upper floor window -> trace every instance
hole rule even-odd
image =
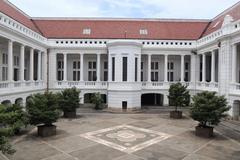
[[[2,63],[3,65],[7,65],[8,63],[8,55],[4,53],[2,55]]]
[[[96,61],[89,61],[88,64],[88,81],[96,81],[97,80],[96,69]]]
[[[172,62],[168,62],[168,81],[173,82],[174,80],[174,63]]]
[[[108,62],[106,60],[104,63],[104,81],[108,81]]]
[[[158,81],[159,73],[158,68],[159,70],[159,63],[157,62],[151,62],[151,81]]]
[[[73,61],[73,81],[79,81],[80,79],[80,61]]]
[[[62,81],[64,76],[64,65],[63,60],[58,60],[57,65],[57,77],[58,81]]]

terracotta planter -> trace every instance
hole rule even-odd
[[[195,129],[195,133],[196,135],[201,137],[208,138],[213,137],[213,127],[208,127],[196,126]]]
[[[49,126],[45,125],[40,125],[42,126],[38,126],[38,136],[45,137],[47,137],[51,136],[56,135],[56,126],[54,125]]]
[[[63,116],[65,117],[63,118],[76,118],[76,110],[74,111],[65,111]]]
[[[181,119],[182,117],[182,111],[171,111],[170,114],[170,118],[177,119]]]

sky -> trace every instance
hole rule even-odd
[[[226,9],[230,7],[240,0],[8,0],[11,2],[23,11],[32,17],[93,17],[124,18],[162,18],[203,19],[211,19],[213,18]]]

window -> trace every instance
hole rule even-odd
[[[135,58],[135,80],[137,83],[138,79],[138,72],[137,74],[138,70],[138,58]]]
[[[8,77],[8,65],[7,67],[8,61],[8,55],[4,53],[2,55],[2,81],[7,81]]]
[[[147,35],[148,34],[148,30],[146,29],[140,29],[139,31],[140,35]]]
[[[80,61],[73,61],[73,81],[79,81],[80,79]]]
[[[57,65],[57,79],[58,81],[62,81],[64,76],[64,65],[63,60],[58,60]]]
[[[14,66],[19,66],[19,57],[18,56],[14,56]]]
[[[88,81],[96,81],[97,77],[96,72],[96,62],[94,61],[89,61],[88,64]]]
[[[203,64],[201,60],[200,65],[200,76],[199,74],[200,79],[198,80],[202,81],[202,76]]]
[[[104,64],[104,81],[108,81],[108,62],[105,61]]]
[[[188,82],[189,80],[189,63],[187,62],[185,63],[184,72],[184,81]]]
[[[157,62],[151,62],[151,81],[158,81],[159,73],[158,68],[159,70],[159,63]]]
[[[173,82],[174,80],[174,63],[172,62],[168,62],[168,80],[169,82]]]
[[[141,63],[141,81],[143,81],[143,67],[144,63],[142,61]]]
[[[112,57],[112,81],[115,81],[115,57]]]
[[[127,57],[123,57],[122,61],[123,59],[122,65],[123,69],[122,76],[122,81],[127,81],[127,59],[128,61]]]
[[[91,33],[91,29],[87,28],[85,29],[83,29],[83,34],[88,35],[92,34]]]

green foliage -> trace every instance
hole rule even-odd
[[[77,110],[75,109],[79,107],[80,100],[79,97],[80,91],[74,87],[73,88],[67,89],[66,89],[63,91],[58,95],[59,97],[59,105],[60,109],[61,109],[65,112],[71,112]]]
[[[93,95],[91,99],[92,103],[95,104],[95,109],[98,110],[102,109],[102,105],[103,101],[102,97],[100,93],[97,93],[93,94]]]
[[[47,92],[43,94],[36,94],[31,97],[27,102],[27,106],[26,106],[28,114],[29,114],[30,124],[35,125],[43,124],[46,125],[51,126],[52,124],[52,123],[56,122],[60,115],[58,103],[58,97],[57,95],[50,92],[51,93],[47,93]]]
[[[15,151],[12,147],[7,138],[8,137],[3,136],[2,137],[0,132],[0,152],[1,150],[3,154],[14,154],[15,152]]]
[[[17,113],[18,111],[15,112],[15,110],[19,110],[17,109],[11,105],[0,105],[0,151],[4,154],[13,154],[15,151],[12,147],[8,140],[8,137],[13,135],[15,131],[16,127],[16,123],[18,123],[18,121],[17,117],[19,117],[19,115]],[[9,106],[9,111],[8,109]],[[12,118],[13,120],[10,119]]]
[[[27,114],[20,105],[14,104],[12,105],[1,105],[0,108],[0,121],[3,126],[11,127],[14,133],[18,133],[22,127],[26,127],[28,125],[29,121],[27,115]]]
[[[183,107],[188,106],[190,102],[190,97],[188,89],[187,91],[187,86],[185,86],[180,83],[174,83],[176,84],[172,84],[169,89],[169,93],[168,97],[170,102],[175,106],[175,107],[176,112],[178,107]]]
[[[199,122],[199,126],[208,127],[206,126],[218,125],[222,117],[223,118],[227,116],[226,112],[231,108],[228,106],[227,105],[227,101],[225,97],[223,96],[218,96],[217,97],[216,92],[211,92],[205,91],[201,93],[199,93],[192,98],[193,102],[191,105],[190,114],[191,117],[195,120]]]

